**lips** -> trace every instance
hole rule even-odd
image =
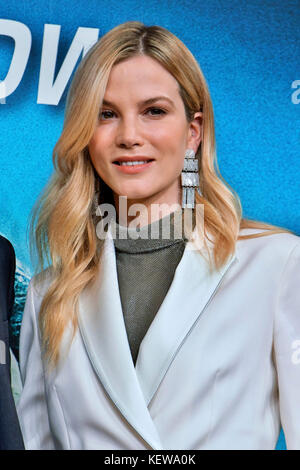
[[[154,164],[155,166],[155,161],[146,157],[143,157],[144,160],[135,160],[132,158],[127,159],[127,160],[116,160],[114,164],[115,166],[115,171],[128,175],[135,175],[143,172],[147,172],[149,168],[151,168]],[[124,162],[120,163],[119,162],[122,161]],[[131,163],[131,162],[135,162],[136,163]]]
[[[121,162],[133,162],[138,161],[149,162],[154,160],[154,159],[144,156],[129,157],[123,156],[124,157],[120,157],[112,162],[113,164],[120,165]]]

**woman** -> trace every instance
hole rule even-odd
[[[283,229],[243,219],[239,198],[217,173],[212,105],[205,80],[195,59],[181,41],[164,28],[129,21],[113,29],[94,45],[78,67],[69,92],[63,132],[54,149],[55,174],[36,211],[33,225],[41,261],[41,271],[30,283],[21,331],[20,346],[21,372],[24,386],[18,409],[26,448],[35,449],[274,449],[282,423],[288,449],[300,448],[300,409],[298,397],[300,386],[299,354],[300,324],[299,312],[300,248],[299,237]],[[172,228],[187,227],[179,236],[163,235],[164,223],[170,219]],[[114,208],[117,221],[110,217],[104,228],[105,214]],[[47,253],[50,266],[44,270]],[[152,229],[159,237],[148,237]],[[135,216],[138,208],[143,220]]]

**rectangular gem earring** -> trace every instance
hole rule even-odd
[[[199,193],[200,194],[199,186],[198,160],[195,157],[195,153],[193,149],[187,149],[185,153],[184,164],[181,175],[182,197],[182,208],[189,208],[194,209],[195,205],[195,189],[196,187]]]

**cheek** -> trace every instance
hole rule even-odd
[[[98,140],[97,141],[97,136],[98,135],[94,134],[89,143],[88,146],[89,151],[91,156],[96,152],[97,148],[97,144]]]
[[[90,158],[95,168],[97,167],[97,159],[98,161],[97,155],[95,141],[92,139],[89,144],[88,147]]]
[[[175,120],[165,125],[156,126],[154,131],[151,136],[153,144],[162,149],[167,153],[173,153],[180,154],[184,155],[186,144],[187,137],[184,124]]]
[[[104,141],[102,136],[98,134],[94,134],[88,145],[89,152],[90,156],[92,162],[96,168],[101,167],[103,162],[105,161],[105,154],[103,151],[107,146]]]
[[[104,126],[105,128],[102,127],[97,129],[94,133],[90,141],[90,144],[94,152],[95,151],[99,151],[109,146],[111,139],[110,134],[112,133]]]
[[[184,156],[186,149],[186,135],[182,132],[182,128],[173,128],[173,132],[168,132],[163,129],[156,133],[152,141],[153,145],[155,146],[162,157],[162,164],[171,169],[171,171],[177,173],[181,171],[183,166],[184,160]]]

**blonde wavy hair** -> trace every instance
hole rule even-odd
[[[34,207],[30,226],[31,234],[31,255],[36,247],[38,258],[38,269],[42,274],[51,271],[51,283],[43,298],[39,314],[39,324],[42,340],[43,351],[50,365],[54,366],[58,364],[61,340],[66,327],[71,322],[74,334],[77,327],[77,307],[79,295],[86,285],[94,279],[101,256],[101,242],[96,235],[93,205],[95,194],[99,192],[103,200],[110,197],[109,188],[100,185],[89,156],[88,145],[97,125],[99,113],[112,67],[119,62],[140,54],[148,56],[156,60],[177,80],[184,105],[187,121],[191,122],[196,111],[203,111],[203,136],[198,151],[201,196],[196,192],[196,204],[204,204],[204,227],[214,238],[213,263],[216,268],[220,268],[234,251],[237,240],[289,231],[283,228],[243,218],[239,197],[220,175],[216,157],[213,108],[207,84],[197,61],[184,44],[168,30],[158,26],[146,26],[139,22],[133,21],[119,25],[107,33],[91,48],[78,66],[68,93],[63,130],[53,150],[53,162],[55,171],[48,185]],[[263,229],[264,232],[241,236],[238,231],[243,228]],[[45,270],[47,264],[50,268]]]

